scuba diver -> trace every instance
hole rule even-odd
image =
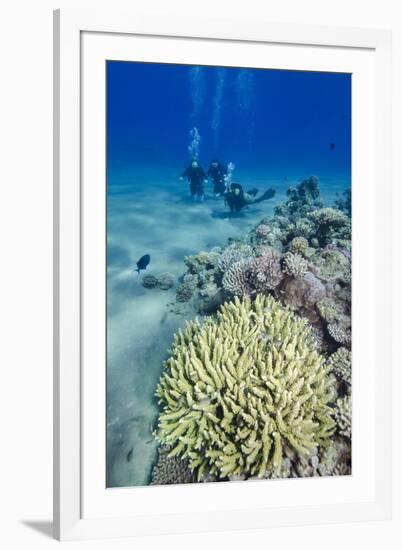
[[[194,200],[198,197],[202,202],[204,199],[204,191],[203,184],[207,181],[207,177],[203,169],[199,164],[197,159],[193,158],[190,164],[180,177],[181,181],[182,179],[187,178],[190,185],[190,197]]]
[[[225,177],[227,173],[227,168],[218,161],[215,157],[211,162],[210,166],[207,172],[207,176],[212,180],[213,184],[213,191],[216,197],[222,196],[225,192],[226,187],[225,186]]]
[[[239,212],[246,206],[251,204],[255,204],[274,197],[275,193],[274,189],[269,189],[259,197],[255,198],[258,193],[258,189],[254,188],[246,192],[243,190],[242,186],[238,183],[232,183],[229,190],[224,194],[225,204],[229,206],[231,213],[235,212]]]

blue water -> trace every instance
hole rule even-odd
[[[184,256],[225,244],[229,237],[243,237],[261,218],[273,213],[274,205],[284,200],[287,187],[312,174],[319,176],[322,194],[328,205],[351,184],[351,75],[345,74],[186,66],[112,61],[107,63],[107,275],[107,478],[108,486],[147,485],[157,450],[152,434],[157,415],[157,405],[153,395],[172,336],[186,318],[170,312],[169,303],[174,302],[175,288],[167,291],[145,289],[141,284],[141,276],[132,271],[137,260],[144,254],[151,254],[151,262],[145,273],[155,274],[167,271],[178,277],[185,272]],[[239,216],[230,217],[221,199],[213,198],[211,185],[207,184],[205,202],[191,202],[188,197],[188,184],[178,178],[190,161],[191,132],[196,127],[201,139],[198,146],[191,150],[206,171],[213,156],[225,164],[234,162],[233,180],[247,188],[256,187],[262,191],[271,186],[277,191],[274,199],[246,208]]]

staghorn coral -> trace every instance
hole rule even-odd
[[[279,253],[270,248],[264,248],[260,250],[259,255],[252,259],[249,264],[249,281],[254,291],[258,293],[265,293],[276,288],[282,280],[283,276],[281,269]]]
[[[243,259],[231,265],[225,272],[222,281],[222,285],[225,291],[234,296],[246,296],[251,294],[252,290],[249,280],[249,275],[251,260],[249,259]]]
[[[345,396],[337,399],[334,414],[335,419],[337,426],[338,432],[345,437],[349,439],[351,438],[352,409],[352,399],[350,394]]]
[[[331,413],[330,401],[334,392],[325,360],[316,349],[310,327],[306,321],[296,316],[269,296],[258,295],[254,302],[247,298],[225,303],[215,319],[209,318],[202,324],[195,322],[188,323],[186,329],[176,334],[170,357],[165,364],[165,371],[160,380],[156,393],[162,407],[156,436],[159,441],[172,446],[170,455],[189,459],[191,470],[197,470],[198,480],[207,472],[220,478],[237,475],[264,477],[268,472],[280,472],[284,446],[289,446],[299,455],[306,454],[319,445],[328,445],[335,428]]]
[[[307,253],[309,248],[309,244],[307,239],[303,237],[299,236],[292,239],[289,246],[289,250],[290,252],[295,254],[299,254],[305,257]]]
[[[301,255],[296,253],[289,252],[284,255],[282,269],[284,273],[293,277],[298,277],[302,278],[307,274],[308,270],[308,264],[306,260]]]
[[[329,360],[329,364],[333,372],[338,379],[346,384],[350,392],[351,380],[351,364],[352,354],[347,348],[341,347],[334,353],[330,356]]]
[[[222,253],[220,257],[218,262],[218,266],[221,272],[225,273],[233,264],[238,262],[242,260],[248,260],[252,255],[252,247],[249,245],[241,243],[233,243],[226,248]]]
[[[192,483],[196,482],[196,477],[189,467],[189,462],[185,458],[184,460],[176,456],[174,457],[169,457],[170,449],[166,446],[161,446],[159,449],[159,453],[158,460],[153,469],[152,472],[150,485],[163,485],[183,483]]]

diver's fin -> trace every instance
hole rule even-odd
[[[273,189],[268,189],[268,190],[261,195],[261,196],[254,200],[254,203],[258,203],[264,201],[264,200],[268,200],[274,197],[275,195],[275,190]]]

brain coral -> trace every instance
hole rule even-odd
[[[235,296],[245,296],[250,294],[252,289],[250,285],[249,278],[250,260],[246,259],[241,260],[236,262],[229,267],[225,272],[222,281],[222,286],[226,291]]]
[[[224,303],[216,319],[209,318],[203,323],[189,322],[185,330],[177,333],[156,392],[161,408],[156,436],[159,441],[172,446],[171,456],[179,456],[189,460],[190,469],[196,471],[199,480],[206,472],[221,478],[239,475],[263,477],[269,471],[280,471],[284,447],[290,447],[301,455],[310,452],[319,445],[328,445],[334,430],[334,425],[329,404],[333,397],[333,388],[328,367],[314,344],[310,327],[305,320],[297,317],[271,297],[259,295],[253,303],[249,298]]]
[[[246,260],[252,256],[252,247],[246,244],[240,243],[233,243],[226,248],[222,253],[219,260],[218,265],[219,269],[224,273],[234,264],[242,260]]]

